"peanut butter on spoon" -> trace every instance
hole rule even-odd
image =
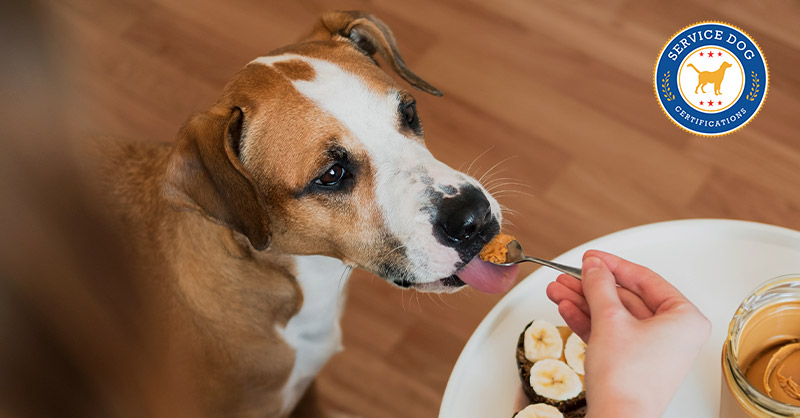
[[[497,234],[490,242],[485,245],[479,254],[480,259],[484,261],[496,264],[506,263],[506,256],[508,252],[507,245],[514,240],[513,236],[505,234]]]

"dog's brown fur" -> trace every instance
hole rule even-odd
[[[374,200],[371,183],[362,181],[353,192],[355,201],[334,201],[319,197],[293,198],[308,183],[323,157],[327,139],[336,135],[337,124],[295,91],[287,80],[314,78],[313,69],[299,60],[274,66],[248,65],[227,84],[218,102],[206,112],[193,116],[180,131],[174,144],[100,144],[100,175],[109,210],[118,215],[140,270],[161,298],[155,301],[176,340],[195,342],[184,360],[194,376],[196,398],[212,416],[277,417],[281,406],[281,390],[291,371],[295,353],[277,333],[300,308],[303,299],[289,254],[320,254],[335,257],[352,264],[367,265],[383,251],[385,231],[363,227],[380,224],[378,211],[357,204]],[[325,15],[306,41],[275,51],[271,54],[291,53],[330,60],[362,78],[373,90],[400,89],[395,81],[375,65],[371,55],[379,53],[402,77],[419,88],[435,94],[439,92],[408,70],[399,55],[389,30],[379,20],[360,12],[341,12]],[[294,416],[324,416],[315,407],[301,402]],[[240,160],[241,136],[247,136],[247,160]],[[363,179],[371,179],[369,164],[365,163]],[[358,234],[360,242],[352,241],[353,234]],[[172,347],[167,339],[165,349]]]

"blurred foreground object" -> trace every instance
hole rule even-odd
[[[35,3],[12,1],[0,4],[0,94],[0,124],[3,128],[0,144],[0,312],[0,417],[162,417],[199,416],[191,407],[187,388],[174,355],[181,349],[161,347],[156,317],[148,314],[147,306],[153,295],[135,279],[135,272],[126,259],[123,241],[81,180],[80,162],[65,115],[64,109],[75,104],[63,94],[63,71],[49,49],[47,25]]]

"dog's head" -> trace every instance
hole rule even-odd
[[[183,127],[170,159],[166,191],[173,205],[199,211],[209,218],[245,235],[256,250],[267,249],[294,254],[319,254],[335,257],[376,274],[397,285],[429,291],[453,291],[465,284],[455,275],[500,230],[501,214],[497,201],[474,179],[439,162],[425,147],[422,127],[413,95],[377,66],[374,55],[379,54],[404,79],[418,89],[438,96],[442,93],[410,71],[399,54],[391,30],[378,19],[362,12],[338,12],[324,15],[308,39],[252,61],[229,82],[217,104],[208,112],[195,116]]]

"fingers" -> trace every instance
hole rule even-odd
[[[551,283],[547,286],[546,293],[549,299],[559,306],[562,301],[569,301],[588,316],[589,314],[589,307],[587,302],[580,289],[580,284],[578,284],[578,291],[576,291],[571,286],[564,283],[560,277],[556,281]]]
[[[590,308],[590,312],[593,317],[597,313],[623,310],[624,308],[617,292],[615,277],[603,261],[597,257],[588,257],[583,260],[582,273],[582,282],[583,292]]]
[[[659,275],[647,268],[628,261],[611,254],[596,250],[589,250],[584,255],[584,260],[591,258],[600,258],[616,278],[616,282],[622,287],[627,289],[640,297],[652,312],[658,312],[660,307],[666,302],[673,302],[677,299],[686,301],[686,299],[677,289]]]
[[[588,315],[587,315],[577,307],[570,301],[566,300],[558,304],[558,310],[568,327],[575,333],[585,342],[589,341],[591,330],[591,321]]]
[[[646,319],[652,317],[654,314],[639,296],[624,288],[618,286],[618,293],[624,307],[637,319]]]
[[[583,292],[582,283],[577,279],[571,276],[564,274],[562,274],[557,277],[556,281],[562,284],[579,295],[583,296]]]
[[[584,313],[588,316],[590,313],[589,306],[583,294],[582,285],[580,281],[570,276],[562,274],[553,282],[548,285],[546,292],[549,299],[558,305],[565,300],[570,301]],[[653,313],[639,297],[630,291],[621,287],[617,287],[617,293],[624,307],[637,319],[644,319],[652,317]]]

